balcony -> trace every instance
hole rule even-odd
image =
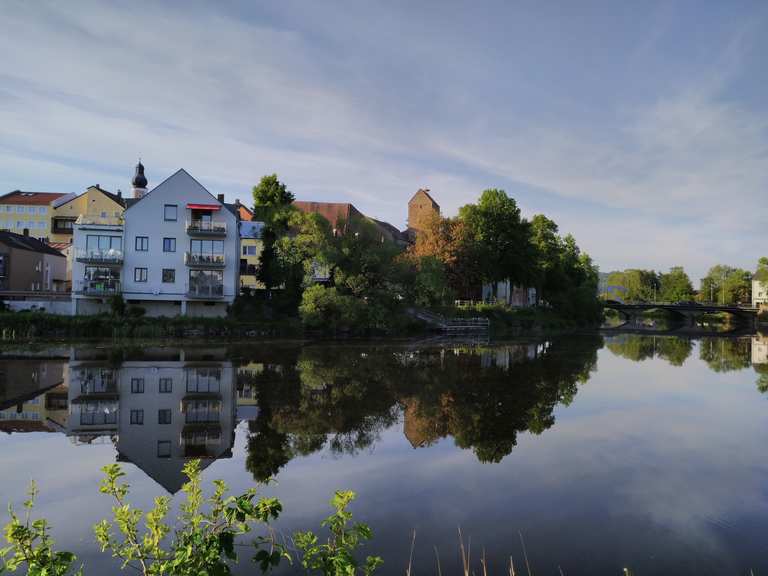
[[[190,284],[186,293],[187,298],[191,299],[212,300],[222,299],[224,295],[224,289],[223,284]]]
[[[225,237],[227,233],[226,224],[225,222],[217,222],[205,220],[192,220],[186,222],[186,230],[189,235],[194,236],[217,237]]]
[[[224,254],[210,254],[187,252],[185,254],[185,262],[188,267],[193,268],[218,269],[225,267],[225,258]]]
[[[85,280],[80,283],[76,293],[81,295],[99,297],[106,297],[120,294],[122,290],[120,280],[112,279],[106,279],[104,280]]]
[[[76,218],[68,219],[54,218],[52,224],[52,233],[57,234],[66,234],[70,235],[73,234],[73,228]]]
[[[77,261],[86,264],[108,266],[122,266],[123,262],[123,254],[122,250],[112,249],[107,249],[103,250],[97,249],[78,249],[75,256]]]

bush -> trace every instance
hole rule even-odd
[[[359,328],[365,314],[365,303],[351,296],[340,294],[335,287],[331,288],[326,288],[320,285],[315,285],[307,288],[304,292],[299,309],[301,320],[307,328],[331,333],[344,332],[352,332]]]
[[[119,294],[113,296],[110,300],[110,305],[113,316],[122,317],[126,314],[126,304],[124,298]]]
[[[147,310],[143,307],[135,305],[130,305],[126,311],[128,316],[134,318],[139,318],[144,316]]]

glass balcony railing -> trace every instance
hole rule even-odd
[[[197,253],[191,252],[185,252],[185,263],[191,267],[214,268],[221,268],[225,267],[225,258],[224,254]]]
[[[101,265],[109,265],[120,266],[123,262],[123,254],[122,250],[114,249],[77,249],[75,256],[77,261],[83,263]]]
[[[86,280],[80,281],[75,290],[79,294],[90,296],[109,296],[119,294],[121,293],[122,289],[120,280],[114,279],[107,279],[103,280]]]
[[[226,222],[203,220],[191,220],[186,223],[187,233],[193,235],[216,236],[225,236],[227,232]]]
[[[191,283],[188,287],[186,294],[188,298],[199,299],[219,299],[224,297],[224,289],[223,284],[197,284]]]

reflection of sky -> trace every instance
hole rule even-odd
[[[472,555],[477,560],[484,547],[492,570],[498,573],[510,553],[523,565],[518,531],[522,531],[536,574],[557,573],[558,564],[566,574],[617,573],[627,564],[639,573],[743,573],[752,567],[757,574],[768,570],[768,555],[762,536],[768,526],[765,453],[768,399],[757,392],[753,370],[717,374],[709,370],[695,351],[682,367],[673,367],[660,358],[634,363],[603,349],[599,354],[598,370],[580,389],[571,406],[556,409],[556,424],[539,436],[520,434],[517,448],[499,464],[480,464],[471,451],[457,449],[450,438],[424,449],[413,449],[402,434],[402,423],[385,431],[372,449],[353,456],[338,456],[323,452],[291,461],[279,475],[278,485],[267,490],[284,498],[285,512],[279,526],[285,531],[315,526],[329,510],[326,503],[335,489],[353,489],[360,495],[353,508],[357,518],[371,523],[377,536],[370,550],[384,554],[387,573],[402,573],[408,560],[411,530],[415,528],[417,573],[434,572],[434,546],[438,547],[444,572],[458,570],[457,527],[472,538]],[[35,476],[41,488],[40,508],[54,525],[58,542],[81,553],[92,540],[90,526],[109,512],[109,501],[97,491],[99,467],[115,459],[111,446],[74,446],[63,435],[35,433],[0,438],[0,462],[4,498],[20,503],[27,480]],[[245,428],[240,425],[232,459],[216,461],[204,474],[205,479],[225,478],[236,491],[253,485],[245,466]],[[160,488],[130,464],[126,465],[137,505],[148,506]],[[85,557],[93,567],[96,558]]]

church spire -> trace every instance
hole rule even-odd
[[[132,183],[134,198],[141,198],[147,191],[147,187],[148,181],[144,173],[144,167],[140,159],[137,165],[136,164],[135,174],[133,178]]]

